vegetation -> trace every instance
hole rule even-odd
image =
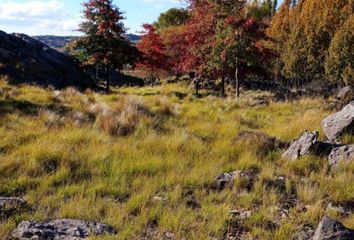
[[[125,36],[125,29],[122,21],[123,17],[122,14],[117,7],[113,6],[112,0],[91,0],[84,3],[84,15],[86,19],[80,26],[80,30],[86,35],[77,41],[77,47],[81,50],[85,65],[91,65],[96,68],[104,69],[106,74],[106,91],[109,91],[110,87],[110,70],[122,70],[127,64],[132,63],[135,59],[137,54],[134,47],[130,45]]]
[[[164,13],[160,14],[160,15],[158,19],[154,24],[154,27],[159,31],[163,30],[169,27],[175,26],[179,26],[186,23],[187,19],[188,21],[189,14],[187,10],[182,8],[178,9],[179,8],[172,8],[170,9]]]
[[[347,84],[351,86],[352,77],[354,60],[351,49],[353,45],[353,14],[354,12],[352,0],[343,0],[319,1],[315,0],[303,1],[294,1],[286,0],[272,20],[271,26],[269,30],[269,34],[275,41],[274,49],[278,52],[280,56],[276,61],[274,69],[276,75],[280,78],[284,78],[293,84],[298,86],[302,84],[316,81],[323,85],[331,81],[343,85]]]
[[[153,224],[161,232],[172,232],[177,239],[205,239],[225,236],[231,219],[230,209],[246,209],[254,212],[244,225],[253,237],[260,239],[292,239],[305,224],[315,227],[324,213],[339,218],[349,227],[354,227],[354,214],[342,215],[335,210],[326,208],[328,203],[349,203],[354,201],[353,176],[354,166],[348,166],[329,171],[327,160],[308,156],[296,162],[287,162],[281,159],[281,151],[261,152],[262,145],[254,142],[235,142],[235,136],[242,130],[261,131],[285,141],[290,141],[306,129],[319,130],[321,120],[332,111],[325,108],[328,104],[321,99],[304,99],[291,102],[273,102],[268,92],[245,92],[239,100],[218,98],[211,95],[197,99],[184,84],[165,84],[156,87],[113,89],[110,94],[103,95],[89,91],[82,93],[70,88],[59,92],[25,85],[14,88],[1,81],[0,116],[0,196],[24,196],[34,210],[26,213],[18,213],[0,224],[0,238],[2,238],[22,220],[30,219],[38,220],[61,217],[94,220],[111,224],[119,231],[113,238],[105,237],[101,239],[141,239]],[[212,185],[215,177],[223,172],[255,169],[260,173],[248,192],[243,183],[236,180],[233,186],[222,191],[213,190]],[[284,197],[296,191],[299,203],[288,211],[289,217],[285,219],[278,217],[278,211],[284,202]],[[286,186],[283,190],[267,184],[276,180],[277,176],[283,176],[286,180]],[[199,207],[190,207],[185,191],[192,191]],[[260,98],[270,100],[269,105],[259,105]]]
[[[156,31],[155,26],[148,24],[143,25],[145,31],[142,36],[141,39],[137,45],[137,49],[141,52],[143,56],[140,62],[136,67],[138,69],[144,70],[147,74],[151,82],[152,87],[154,82],[158,82],[157,79],[160,71],[166,71],[170,68],[169,59],[165,53],[165,46],[160,36]]]
[[[8,77],[0,77],[0,196],[22,196],[31,206],[23,211],[16,211],[10,216],[0,215],[0,239],[5,238],[22,220],[42,220],[60,218],[91,220],[112,225],[117,232],[115,236],[95,237],[91,239],[163,239],[163,235],[171,239],[231,239],[232,234],[242,233],[242,239],[278,240],[289,239],[304,239],[301,235],[315,229],[323,216],[333,216],[349,228],[354,228],[354,162],[340,163],[338,167],[329,167],[328,158],[309,154],[292,162],[281,156],[287,145],[306,130],[317,131],[324,137],[320,122],[337,109],[339,100],[352,99],[352,88],[343,88],[341,97],[298,95],[290,87],[300,87],[310,84],[320,87],[336,85],[353,85],[354,66],[353,43],[353,0],[286,0],[277,11],[277,0],[258,1],[232,0],[187,0],[187,9],[172,9],[161,15],[157,22],[145,25],[140,40],[135,46],[126,39],[123,15],[111,0],[90,0],[83,4],[85,21],[79,27],[85,36],[70,44],[69,49],[89,74],[97,76],[97,72],[105,71],[106,93],[100,92],[100,87],[80,91],[72,87],[60,90],[46,89],[27,84],[10,85]],[[111,78],[123,70],[127,74],[143,75],[151,81],[151,86],[118,88],[111,85]],[[278,80],[277,88],[270,91],[240,89],[245,79],[270,80]],[[236,176],[230,183],[220,187],[215,178],[222,174]],[[344,143],[353,143],[354,136],[350,133],[341,136]],[[22,67],[6,65],[0,62],[8,70]],[[15,55],[5,49],[8,60]],[[191,83],[196,87],[196,94],[191,88]],[[211,90],[221,90],[222,96]],[[331,144],[319,143],[318,147]]]
[[[236,80],[227,82],[238,94],[239,80],[252,79],[275,80],[287,87],[297,87],[315,85],[325,88],[334,84],[341,85],[351,85],[353,77],[353,57],[352,53],[353,37],[353,0],[332,0],[320,3],[316,0],[304,1],[285,1],[277,12],[276,9],[277,1],[240,1],[228,0],[224,1],[210,0],[188,0],[188,14],[177,24],[170,20],[168,24],[166,19],[178,19],[182,11],[172,10],[162,14],[159,20],[155,25],[164,45],[165,61],[171,64],[170,69],[175,74],[181,74],[191,72],[208,79],[211,83],[226,78]]]

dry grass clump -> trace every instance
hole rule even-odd
[[[17,89],[10,87],[6,87],[2,89],[0,89],[0,97],[5,98],[3,99],[8,99],[15,98],[20,95],[20,91]]]
[[[163,96],[161,97],[157,97],[156,100],[155,104],[159,107],[159,113],[160,113],[167,116],[175,116],[179,114],[178,107],[172,104],[171,104],[168,98],[169,97]]]
[[[141,116],[145,114],[147,111],[146,107],[145,107],[141,98],[134,98],[129,96],[120,101],[116,105],[113,111],[102,105],[97,105],[93,106],[93,110],[96,112],[97,120],[96,120],[101,129],[103,129],[107,133],[113,136],[126,136],[133,133],[137,128],[140,122]]]
[[[84,110],[88,108],[91,105],[96,102],[95,96],[93,92],[89,90],[86,91],[85,94],[82,93],[75,88],[73,87],[69,87],[64,90],[60,91],[54,91],[53,94],[53,99],[56,101],[62,102],[66,104],[75,104],[79,109]]]
[[[76,104],[75,108],[81,111],[72,111],[64,117],[60,119],[64,120],[71,120],[75,125],[80,127],[89,122],[93,119],[102,130],[112,136],[126,136],[134,132],[139,124],[141,115],[148,113],[148,111],[143,102],[142,98],[138,98],[130,96],[125,97],[121,100],[115,103],[114,107],[111,107],[104,103],[96,101],[95,94],[91,91],[87,91],[83,94],[74,88],[70,87],[62,91],[54,91],[54,99],[67,104],[69,103]],[[58,117],[54,117],[55,115],[47,111],[42,111],[41,115],[48,120],[46,121],[50,127],[54,126],[55,121],[59,122]]]
[[[50,128],[56,128],[60,127],[64,125],[64,122],[61,116],[60,116],[55,112],[48,109],[42,108],[38,111],[38,116],[43,122],[44,120],[45,125]]]
[[[44,108],[40,108],[38,112],[38,118],[42,120],[48,128],[57,128],[61,127],[66,124],[64,123],[68,123],[72,122],[76,127],[81,127],[88,123],[92,122],[91,121],[90,117],[83,113],[79,111],[74,110],[62,115],[52,110]]]

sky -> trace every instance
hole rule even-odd
[[[80,35],[80,33],[74,30],[78,29],[78,25],[82,20],[82,4],[83,0],[0,0],[0,30],[10,33],[16,32],[23,33],[30,35],[47,35],[70,36]],[[120,8],[124,13],[125,17],[124,23],[129,33],[140,33],[142,23],[152,23],[158,18],[159,14],[173,7],[184,7],[183,1],[177,0],[114,0],[114,4]]]
[[[0,0],[0,30],[10,33],[17,32],[24,33],[30,35],[48,35],[71,36],[79,35],[80,33],[74,30],[78,29],[78,24],[82,21],[81,17],[83,8],[81,4],[84,0]],[[152,23],[158,18],[159,14],[173,7],[183,7],[184,5],[178,0],[114,0],[114,4],[120,8],[124,13],[125,18],[124,23],[127,28],[129,33],[137,33],[141,31],[141,25],[144,23]]]

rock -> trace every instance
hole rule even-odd
[[[182,198],[183,198],[185,202],[187,207],[192,209],[196,209],[201,208],[201,206],[197,200],[197,198],[196,198],[193,190],[188,189],[184,189],[182,192]]]
[[[354,161],[354,144],[350,145],[347,145],[338,147],[333,149],[330,154],[328,158],[329,158],[329,164],[333,166],[338,166],[338,165],[341,161],[348,162]]]
[[[256,143],[259,145],[258,150],[258,154],[264,154],[270,152],[268,151],[273,151],[284,147],[286,144],[278,140],[274,137],[272,137],[266,134],[261,132],[245,131],[240,131],[234,140],[235,143],[240,142],[249,142]]]
[[[0,219],[3,218],[5,219],[19,212],[24,211],[29,209],[27,202],[23,199],[22,198],[8,197],[0,197]]]
[[[47,221],[43,222],[29,221],[25,221],[21,222],[15,230],[10,235],[13,239],[24,240],[36,239],[37,240],[62,240],[87,239],[91,235],[97,235],[116,234],[115,230],[111,226],[104,224],[93,222],[80,220],[66,219],[58,219],[56,220]]]
[[[322,125],[324,132],[328,139],[332,142],[336,142],[340,136],[347,132],[352,133],[354,133],[354,101],[353,101],[347,105],[340,111],[329,116],[323,120]]]
[[[252,213],[253,212],[243,209],[232,209],[231,208],[230,213],[234,219],[241,220],[245,220],[251,217]]]
[[[283,196],[280,198],[281,208],[284,209],[288,210],[296,206],[299,202],[299,200],[296,194],[290,194],[286,193],[281,195]]]
[[[235,172],[223,173],[221,174],[215,178],[215,183],[216,187],[218,190],[222,190],[223,189],[233,181],[237,175],[241,173],[241,171],[233,171]]]
[[[69,86],[75,86],[81,88],[95,87],[89,75],[84,73],[79,66],[79,64],[70,57],[57,51],[38,41],[24,34],[7,34],[4,32],[0,31],[0,75],[5,75],[14,83],[33,83],[44,86],[52,86],[58,88],[63,88]]]
[[[313,240],[350,240],[354,239],[354,230],[349,229],[344,226],[339,222],[335,220],[328,217],[324,217],[320,223],[315,233]]]
[[[250,190],[253,184],[254,179],[256,178],[257,172],[256,170],[252,169],[251,170],[241,171],[238,170],[233,172],[223,173],[216,177],[215,180],[214,186],[218,191],[222,190],[227,186],[231,184],[236,177],[240,177],[245,183],[245,187],[249,190]]]
[[[167,201],[167,197],[161,194],[157,194],[157,195],[153,197],[153,199],[154,201],[163,202]]]
[[[301,135],[299,139],[295,140],[286,151],[283,155],[283,158],[286,158],[290,160],[295,160],[302,156],[303,156],[309,153],[313,148],[317,142],[317,141],[319,134],[317,131],[313,132],[306,131]]]
[[[300,231],[301,232],[298,232],[295,236],[294,240],[312,240],[315,233],[315,231],[313,227],[309,224],[305,224]]]
[[[350,85],[339,90],[337,97],[338,100],[340,101],[344,104],[348,104],[350,102],[354,100],[354,91],[352,87]]]
[[[347,216],[354,213],[354,201],[342,201],[340,202],[328,203],[327,208],[327,210],[330,210],[335,211],[339,213],[344,216]]]
[[[149,221],[146,227],[146,228],[138,239],[141,240],[149,240],[153,239],[164,240],[173,240],[177,239],[174,233],[173,233],[169,231],[164,232],[160,231],[159,226],[157,219],[153,219]],[[181,240],[183,239],[185,238],[181,238]]]
[[[328,203],[327,207],[327,211],[333,211],[338,213],[344,216],[346,216],[350,214],[354,213],[354,202],[350,202],[351,201],[347,202],[343,202],[339,204],[333,203],[332,202]]]

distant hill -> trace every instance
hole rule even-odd
[[[44,35],[40,36],[33,36],[31,37],[57,50],[59,50],[65,46],[68,43],[79,38],[80,37],[74,36],[57,36],[47,35]]]
[[[70,86],[74,86],[80,88],[84,88],[95,87],[89,75],[83,72],[78,63],[70,57],[51,48],[41,42],[23,34],[7,34],[4,32],[0,31],[0,76],[7,76],[10,81],[14,83],[35,83],[42,86],[52,86],[56,88],[64,88]]]
[[[59,50],[61,49],[68,43],[79,38],[78,36],[60,36],[46,35],[43,35],[39,36],[33,36],[31,37],[57,50]],[[128,40],[134,43],[138,42],[140,40],[140,36],[133,34],[127,34],[127,38],[130,39]]]

